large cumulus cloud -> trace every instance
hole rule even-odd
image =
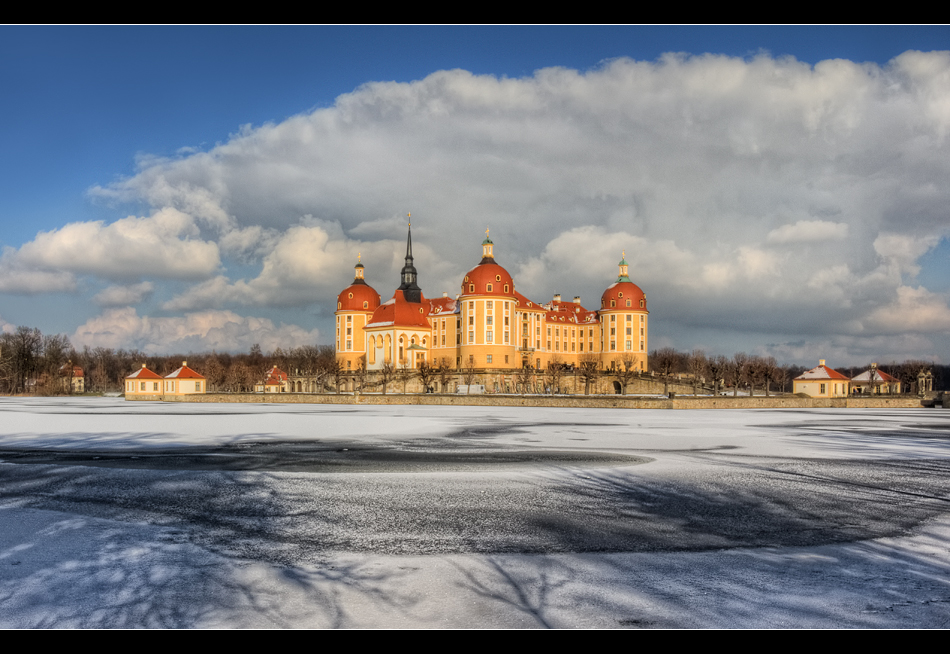
[[[791,353],[799,336],[809,344],[852,343],[852,356],[860,356],[880,338],[916,334],[905,343],[928,356],[947,343],[947,298],[917,282],[921,258],[948,235],[950,196],[950,52],[908,52],[884,66],[832,59],[812,66],[789,58],[668,55],[653,63],[618,59],[588,73],[553,67],[519,79],[477,76],[461,70],[439,71],[413,83],[371,82],[337,99],[333,105],[274,124],[245,128],[213,149],[173,159],[142,159],[137,175],[93,191],[93,196],[150,203],[157,215],[185,216],[162,239],[158,252],[194,248],[199,266],[185,271],[165,263],[166,275],[200,280],[164,303],[169,311],[333,302],[360,251],[372,282],[384,296],[391,292],[401,260],[405,212],[413,211],[421,282],[426,293],[457,292],[458,278],[479,259],[481,234],[490,225],[499,260],[514,274],[519,290],[542,301],[555,292],[581,295],[590,306],[616,274],[615,263],[625,248],[632,274],[650,298],[655,336],[661,328],[675,345],[732,348],[740,332],[755,346]],[[84,266],[49,236],[18,250],[15,263],[52,273],[118,276],[132,263],[121,258]],[[219,257],[256,266],[256,274],[235,276],[220,267]]]

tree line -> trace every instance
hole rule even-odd
[[[308,392],[338,391],[345,377],[355,377],[358,388],[387,391],[392,382],[405,388],[410,378],[418,377],[424,389],[437,379],[442,390],[448,386],[448,380],[460,374],[465,384],[471,384],[479,373],[472,362],[464,362],[458,371],[446,360],[410,369],[405,366],[386,365],[370,379],[364,361],[354,371],[343,370],[332,345],[309,345],[286,349],[279,348],[265,355],[257,344],[246,353],[213,352],[163,355],[147,354],[141,351],[99,347],[75,349],[64,334],[43,335],[38,328],[18,327],[11,333],[0,334],[0,393],[58,394],[69,391],[69,384],[63,381],[74,367],[82,368],[87,393],[123,392],[125,377],[144,365],[163,377],[181,366],[183,361],[206,377],[210,392],[250,392],[263,381],[273,365],[292,375],[309,379]],[[779,365],[773,357],[738,353],[732,356],[708,355],[699,349],[688,352],[665,348],[649,352],[648,375],[664,381],[667,390],[672,380],[693,385],[694,393],[769,393],[791,391],[791,380],[810,368],[797,365]],[[616,380],[624,393],[633,379],[644,375],[633,367],[633,357],[620,355],[604,370],[597,355],[582,356],[577,366],[569,366],[554,358],[542,374],[546,388],[558,389],[563,376],[575,372],[588,394],[593,383],[602,376]],[[919,360],[879,363],[877,368],[900,380],[906,392],[916,392],[917,378],[921,371],[933,373],[935,389],[946,389],[945,380],[950,379],[950,366]],[[522,390],[538,383],[538,371],[529,368],[513,372],[513,380]],[[864,366],[844,366],[835,369],[851,378],[870,368],[870,362]]]

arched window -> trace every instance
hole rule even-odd
[[[509,293],[509,286],[510,285],[506,284],[504,286],[504,291],[506,294]]]
[[[474,284],[470,284],[469,287],[469,291],[470,293],[474,293]]]
[[[645,300],[641,299],[640,302],[640,308],[644,308],[645,302]]]
[[[342,307],[342,303],[340,302],[338,302],[338,309],[339,311]]]

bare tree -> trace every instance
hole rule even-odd
[[[611,372],[621,387],[621,394],[626,396],[627,387],[632,379],[637,375],[637,371],[633,367],[635,361],[632,354],[626,353],[614,361],[615,364]]]
[[[704,351],[700,349],[695,349],[687,356],[687,366],[692,377],[693,395],[698,395],[698,387],[701,379],[705,377],[708,372],[709,365],[708,360]]]
[[[723,378],[728,368],[729,360],[723,355],[717,355],[707,360],[707,366],[709,373],[713,380],[714,391],[714,395],[718,396],[720,391],[720,385],[723,381]]]
[[[427,360],[423,359],[416,370],[416,373],[419,377],[422,388],[422,392],[424,393],[428,392],[429,387],[436,375],[436,370],[429,364]]]
[[[471,387],[475,379],[476,373],[474,355],[470,355],[468,361],[468,366],[462,370],[463,379],[466,385],[466,393],[470,394]]]
[[[401,381],[403,385],[403,394],[407,394],[407,388],[409,380],[414,376],[415,372],[413,369],[409,368],[407,359],[403,358],[399,363],[399,365],[396,371],[396,377],[397,381]]]
[[[565,370],[565,364],[561,361],[559,356],[554,355],[548,363],[547,373],[550,379],[551,385],[551,390],[552,394],[559,393],[560,380]]]
[[[663,348],[653,352],[650,358],[650,369],[655,370],[664,377],[664,394],[669,396],[669,382],[672,375],[677,369],[680,360],[680,356],[678,352],[672,348]]]
[[[449,383],[449,379],[451,372],[449,361],[446,357],[441,357],[436,372],[439,381],[440,391],[441,393],[445,393]]]
[[[357,367],[355,373],[355,377],[357,385],[357,391],[361,393],[363,392],[367,382],[368,373],[367,371],[366,356],[364,355],[359,357]]]
[[[589,395],[591,386],[599,375],[599,357],[591,353],[580,355],[579,362],[579,369],[581,377],[585,387],[585,395]]]
[[[743,379],[743,375],[749,358],[747,354],[743,353],[736,353],[730,361],[728,371],[729,380],[734,384],[734,398],[738,393],[738,388]]]
[[[527,393],[531,386],[534,373],[533,369],[527,365],[523,365],[521,369],[518,372],[516,378],[516,382],[520,387],[522,395]]]
[[[384,396],[387,392],[389,383],[395,378],[395,369],[393,365],[390,361],[385,361],[379,371],[379,378],[382,385],[382,393]]]
[[[777,367],[777,363],[774,357],[770,356],[759,357],[758,362],[759,371],[760,375],[760,379],[764,385],[766,397],[770,397],[770,384],[773,379]]]

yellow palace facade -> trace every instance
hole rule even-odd
[[[336,352],[344,370],[356,370],[364,360],[368,370],[380,370],[388,363],[396,367],[417,368],[424,362],[433,367],[468,368],[488,370],[546,369],[553,361],[572,366],[595,358],[600,369],[628,366],[639,371],[647,371],[648,315],[645,293],[629,279],[626,257],[620,260],[618,277],[603,293],[598,310],[585,309],[577,296],[567,303],[556,294],[550,302],[538,303],[519,293],[510,274],[494,259],[494,244],[487,236],[482,245],[482,260],[462,278],[459,295],[426,299],[417,283],[417,273],[413,262],[410,230],[401,281],[392,298],[383,303],[379,294],[365,282],[363,263],[356,264],[354,282],[339,294],[336,313]]]

